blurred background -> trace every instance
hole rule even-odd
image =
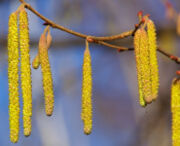
[[[83,124],[80,117],[81,107],[81,93],[82,71],[83,52],[85,48],[84,40],[61,31],[53,29],[51,29],[53,40],[49,53],[50,62],[52,69],[55,98],[55,106],[53,115],[50,117],[45,116],[41,70],[32,70],[33,114],[32,119],[32,134],[27,138],[23,137],[22,114],[22,99],[20,96],[21,108],[20,135],[18,144],[12,144],[9,139],[8,102],[7,52],[8,16],[17,9],[20,4],[19,0],[0,0],[0,103],[0,146],[97,146],[171,146],[171,124],[170,101],[170,91],[172,79],[176,76],[175,71],[179,69],[178,65],[158,52],[158,57],[160,78],[159,99],[145,108],[140,107],[139,102],[134,54],[133,51],[119,53],[115,50],[102,46],[94,44],[90,44],[90,48],[92,59],[93,87],[93,130],[91,135],[87,136],[83,134]],[[158,43],[163,49],[170,53],[180,56],[180,38],[176,33],[176,24],[174,21],[167,19],[165,5],[159,0],[27,0],[36,10],[57,23],[79,32],[91,35],[101,36],[117,34],[134,28],[134,24],[138,23],[137,13],[140,9],[146,14],[150,14],[150,18],[154,21],[157,27]],[[28,12],[29,16],[30,34],[31,62],[37,53],[38,43],[39,38],[44,28],[42,20],[29,11]],[[125,39],[112,42],[112,43],[128,47],[133,47],[133,40],[131,36]],[[172,0],[170,1],[177,12],[180,12],[180,0]]]

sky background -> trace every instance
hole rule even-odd
[[[118,53],[116,50],[95,44],[90,44],[90,50],[92,58],[93,90],[93,130],[91,135],[87,136],[83,134],[83,124],[80,117],[81,107],[81,93],[82,71],[83,52],[85,48],[85,43],[82,39],[63,32],[59,30],[51,29],[53,40],[51,48],[49,50],[49,57],[52,70],[54,87],[55,101],[54,114],[50,117],[45,116],[41,72],[40,68],[37,70],[32,69],[32,86],[33,104],[32,127],[32,134],[27,138],[23,136],[22,115],[22,98],[20,94],[21,109],[20,134],[18,144],[12,144],[9,139],[8,102],[7,52],[7,45],[8,19],[9,15],[17,9],[20,4],[19,0],[0,0],[0,65],[0,146],[97,146],[155,146],[160,145],[167,146],[171,146],[171,127],[170,98],[170,90],[172,79],[176,76],[175,71],[180,67],[158,52],[158,56],[160,79],[160,84],[158,100],[145,108],[140,107],[138,99],[138,94],[136,70],[134,55],[133,51]],[[137,12],[142,9],[145,14],[150,14],[150,18],[154,21],[157,27],[158,43],[166,51],[180,56],[180,38],[176,33],[176,22],[167,19],[165,7],[160,0],[27,0],[37,11],[59,24],[76,31],[91,35],[101,36],[117,34],[134,28],[134,24],[138,23]],[[29,18],[31,62],[37,53],[39,38],[44,29],[43,21],[27,10]],[[129,48],[133,46],[133,38],[129,37],[125,39],[112,42]],[[180,12],[180,0],[170,0],[177,12]]]

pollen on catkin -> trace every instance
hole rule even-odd
[[[171,90],[171,104],[172,120],[172,138],[173,146],[179,146],[180,144],[180,135],[179,137],[180,133],[180,79],[175,78],[172,83]]]
[[[39,45],[39,56],[41,67],[42,74],[43,80],[44,97],[45,99],[45,107],[46,115],[51,116],[53,112],[54,105],[54,101],[53,84],[52,75],[50,66],[48,54],[48,50],[47,46],[46,37],[44,33],[43,33],[40,38]]]
[[[177,34],[180,35],[180,12],[177,17],[177,27],[176,25],[177,29]]]
[[[149,47],[149,56],[150,62],[151,78],[151,85],[152,95],[152,99],[154,100],[156,99],[158,95],[159,81],[158,63],[157,58],[157,52],[156,54],[157,48],[156,35],[156,31],[155,26],[152,20],[148,19],[147,26],[148,39]]]
[[[10,134],[10,138],[11,142],[15,143],[18,141],[19,135],[19,114],[20,112],[19,99],[18,84],[19,86],[18,79],[18,65],[19,61],[18,42],[18,26],[17,22],[18,18],[17,17],[17,13],[12,13],[9,18],[9,23],[8,42],[8,73],[9,91],[9,118]]]
[[[91,100],[92,92],[92,75],[91,62],[91,58],[88,43],[87,39],[86,41],[86,48],[84,52],[83,66],[82,69],[83,73],[82,84],[82,104],[81,119],[83,120],[84,126],[84,133],[88,135],[89,134],[91,133],[92,129],[92,98]]]
[[[31,69],[30,65],[29,42],[29,34],[28,21],[28,17],[26,12],[24,8],[20,11],[19,18],[19,35],[20,49],[21,59],[20,57],[21,67],[21,83],[23,102],[23,120],[24,134],[25,136],[29,136],[31,133],[31,125],[32,107],[32,95],[31,76]]]
[[[150,69],[149,53],[148,42],[148,38],[147,33],[144,28],[141,28],[137,30],[134,37],[134,43],[135,53],[136,63],[137,73],[138,81],[139,91],[140,105],[145,107],[146,103],[151,103],[152,101],[151,90],[151,86]]]

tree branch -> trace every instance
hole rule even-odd
[[[94,40],[108,41],[113,40],[120,39],[130,36],[134,35],[134,34],[139,27],[143,22],[144,21],[140,21],[139,24],[135,25],[135,29],[133,30],[129,30],[131,31],[124,32],[120,34],[109,36],[100,37],[92,36],[84,34],[77,32],[74,31],[57,24],[45,17],[38,12],[32,7],[31,6],[31,5],[27,3],[23,0],[19,0],[24,6],[24,7],[28,9],[40,18],[45,21],[46,24],[51,26],[53,28],[59,29],[66,32],[79,37],[86,39],[88,37],[92,38]]]
[[[94,43],[106,46],[112,48],[116,49],[120,52],[125,51],[131,51],[135,49],[133,48],[128,48],[115,45],[109,43],[103,41],[109,41],[113,40],[120,39],[130,36],[134,36],[134,35],[137,30],[144,22],[143,18],[138,24],[136,24],[134,29],[126,32],[124,32],[120,34],[110,36],[106,36],[100,37],[92,36],[84,34],[77,32],[74,31],[57,24],[45,17],[35,10],[31,5],[27,3],[23,0],[19,0],[24,6],[24,7],[28,9],[37,16],[43,20],[44,20],[46,25],[50,25],[53,28],[55,28],[71,34],[77,36],[81,38],[86,39],[91,43]],[[180,64],[180,58],[176,56],[170,54],[164,51],[160,48],[157,49],[157,50],[164,55],[173,61],[174,61],[179,64]]]

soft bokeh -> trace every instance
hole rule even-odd
[[[175,71],[179,69],[178,65],[162,55],[158,52],[158,57],[160,73],[160,87],[158,100],[145,108],[140,107],[138,99],[138,94],[136,72],[134,53],[133,51],[119,53],[115,50],[100,45],[90,44],[90,48],[92,59],[93,81],[93,130],[91,135],[87,136],[83,134],[83,124],[80,117],[81,107],[81,92],[83,52],[85,48],[85,42],[81,38],[75,37],[59,30],[51,29],[53,40],[52,46],[49,51],[49,55],[54,81],[55,105],[53,116],[49,117],[45,115],[42,85],[42,78],[40,69],[36,70],[32,69],[33,103],[32,130],[31,136],[27,138],[23,137],[22,114],[22,102],[21,107],[20,137],[18,144],[12,144],[9,139],[8,104],[7,50],[8,15],[17,9],[20,4],[19,0],[0,0],[0,97],[0,146],[97,146],[171,146],[171,127],[170,98],[170,93],[171,81],[175,76]],[[142,9],[146,13],[150,14],[157,27],[158,37],[158,44],[162,46],[166,51],[180,56],[180,37],[177,37],[176,30],[176,24],[165,17],[166,12],[163,3],[159,0],[27,0],[36,10],[57,23],[79,32],[91,35],[102,36],[120,33],[134,28],[134,24],[138,23],[137,12]],[[30,28],[31,62],[37,53],[39,37],[44,28],[42,20],[28,10]],[[132,37],[121,40],[112,43],[123,45],[128,47],[132,47],[133,43]],[[180,0],[172,0],[171,2],[177,11],[180,12]]]

